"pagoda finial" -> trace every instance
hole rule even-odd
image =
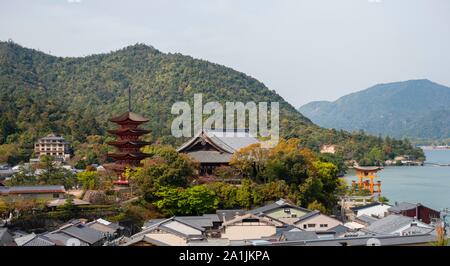
[[[129,85],[128,90],[128,111],[131,112],[131,88]]]

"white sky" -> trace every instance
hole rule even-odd
[[[0,40],[12,40],[22,45],[60,56],[79,56],[115,50],[137,42],[151,45],[164,52],[177,52],[228,66],[256,78],[278,93],[296,107],[314,100],[334,100],[341,96],[379,83],[424,78],[446,85],[450,85],[450,1],[446,0],[227,0],[149,0],[145,1],[121,0],[0,0]]]

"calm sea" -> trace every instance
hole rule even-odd
[[[416,166],[386,167],[378,173],[378,178],[382,183],[382,195],[388,198],[392,205],[395,201],[399,202],[404,201],[414,203],[418,202],[435,209],[441,210],[444,208],[450,208],[450,166],[434,166],[426,165],[424,166]],[[425,153],[427,158],[427,162],[440,163],[450,163],[450,150],[426,150]],[[351,169],[346,177],[349,183],[356,178],[354,173]]]

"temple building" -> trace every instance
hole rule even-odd
[[[181,153],[185,153],[187,154],[200,163],[200,175],[207,175],[213,173],[214,168],[224,165],[228,165],[233,154],[240,149],[250,145],[258,143],[260,141],[255,137],[250,135],[249,130],[232,130],[232,131],[220,129],[212,130],[208,130],[204,129],[188,141],[183,144],[177,151]]]
[[[113,130],[108,130],[109,133],[116,136],[116,140],[108,142],[108,144],[116,147],[117,151],[113,153],[108,153],[107,156],[115,161],[114,163],[106,164],[103,166],[107,169],[116,172],[118,176],[118,180],[114,182],[117,185],[128,185],[128,181],[124,175],[124,172],[127,167],[131,168],[141,166],[141,161],[151,155],[143,153],[139,150],[145,146],[151,144],[148,142],[140,140],[141,136],[150,132],[150,131],[138,128],[140,124],[148,122],[149,120],[138,114],[128,111],[121,115],[110,119],[111,122],[116,123],[119,127]]]

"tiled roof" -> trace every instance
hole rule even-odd
[[[0,193],[5,194],[28,194],[47,193],[64,193],[66,192],[64,188],[64,186],[14,186],[12,187],[7,187],[0,189]]]
[[[397,213],[408,210],[413,209],[415,209],[417,206],[417,204],[414,204],[406,202],[402,202],[397,204],[396,204],[390,208],[389,207],[388,211]]]
[[[258,143],[259,141],[256,137],[252,136],[245,130],[228,131],[219,129],[217,130],[204,130],[193,137],[178,148],[178,151],[182,151],[197,141],[199,138],[210,141],[219,148],[223,152],[232,154],[240,149],[250,145]]]
[[[320,215],[320,211],[316,210],[312,211],[309,211],[311,212],[307,213],[304,215],[298,218],[298,220],[296,220],[294,224],[296,224],[303,221],[307,220],[317,215]]]
[[[378,202],[374,202],[364,205],[357,206],[350,208],[352,211],[357,211],[368,208],[375,206],[382,205],[382,203]]]
[[[188,153],[193,159],[199,162],[206,163],[226,163],[230,162],[232,155],[233,154],[227,153],[221,153],[217,151],[194,151]]]
[[[48,238],[44,236],[36,236],[31,240],[22,245],[25,246],[55,246],[56,244]]]
[[[285,246],[345,246],[366,246],[369,239],[375,238],[379,240],[381,246],[389,246],[421,244],[427,244],[432,241],[435,241],[435,236],[428,234],[422,234],[420,235],[401,236],[387,235],[378,235],[347,237],[342,237],[330,239],[314,239],[310,240],[290,241],[282,241],[268,244],[268,245]]]
[[[76,225],[70,226],[61,230],[64,233],[81,240],[87,243],[92,244],[96,243],[101,240],[105,237],[103,233],[87,226],[82,224],[80,224]]]
[[[256,214],[263,213],[276,209],[281,208],[287,207],[292,208],[298,209],[305,212],[311,212],[310,210],[294,205],[283,199],[281,199],[273,203],[248,211],[248,213]]]
[[[338,225],[336,226],[331,228],[326,231],[326,232],[330,232],[338,234],[340,234],[348,232],[351,229],[343,225]]]
[[[366,231],[379,234],[390,234],[397,230],[398,230],[414,222],[419,223],[418,221],[410,217],[403,216],[401,215],[391,214],[370,224],[370,225],[363,230]]]
[[[369,225],[378,220],[380,220],[376,218],[368,215],[363,214],[363,215],[358,216],[357,215],[356,220],[358,220]]]
[[[238,209],[230,209],[228,210],[216,210],[216,214],[217,214],[219,219],[222,221],[225,219],[226,221],[234,219],[236,216],[240,216],[246,214],[247,212],[246,210]]]
[[[289,231],[287,232],[283,232],[282,237],[283,240],[286,241],[294,241],[307,240],[318,239],[318,237],[316,233],[311,231]]]

